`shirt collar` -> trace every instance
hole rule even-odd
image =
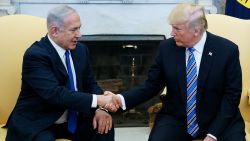
[[[207,34],[208,33],[204,32],[200,41],[194,45],[194,49],[199,53],[202,54],[205,44],[207,36]]]
[[[49,35],[48,34],[48,38],[52,45],[56,50],[60,57],[61,58],[63,58],[65,54],[65,52],[66,50],[58,45],[51,39]]]

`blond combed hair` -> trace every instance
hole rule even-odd
[[[199,28],[202,30],[206,30],[207,28],[207,21],[205,16],[205,12],[204,7],[193,4],[180,4],[173,9],[168,18],[170,24],[186,24],[191,28]]]

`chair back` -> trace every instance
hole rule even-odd
[[[23,55],[25,51],[34,41],[38,40],[45,35],[47,31],[46,20],[42,18],[32,16],[24,15],[10,15],[6,16],[0,17],[0,29],[1,33],[0,38],[0,67],[1,65],[0,74],[0,125],[5,123],[15,104],[20,91],[21,85],[21,73],[22,61]]]
[[[241,99],[240,108],[244,120],[250,122],[250,108],[249,104],[250,76],[250,36],[249,38],[250,32],[250,20],[245,20],[232,17],[224,15],[216,14],[208,14],[206,16],[208,23],[208,31],[209,31],[213,33],[226,38],[232,41],[238,45],[240,54],[240,61],[242,69],[243,83],[243,87]]]

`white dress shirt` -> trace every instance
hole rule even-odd
[[[197,67],[197,75],[198,77],[200,65],[203,51],[204,50],[204,46],[206,41],[207,36],[206,32],[204,32],[200,41],[196,44],[195,44],[193,48],[194,48],[194,52],[193,52],[195,59]],[[189,54],[188,48],[186,48],[186,65],[187,65]]]

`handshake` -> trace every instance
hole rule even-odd
[[[103,95],[97,95],[97,105],[101,107],[106,109],[111,112],[116,112],[121,106],[122,108],[122,101],[120,96],[113,93],[109,91],[105,91]]]

